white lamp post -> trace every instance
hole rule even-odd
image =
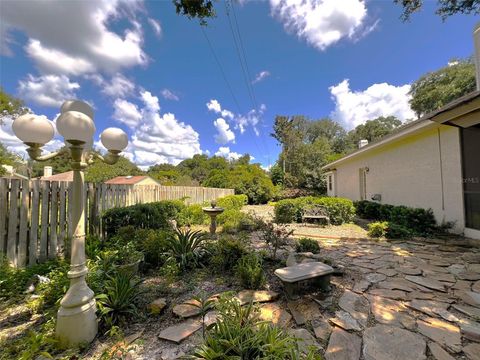
[[[92,141],[95,130],[93,119],[93,109],[85,102],[74,100],[64,102],[61,108],[61,113],[56,122],[58,130],[68,145],[72,160],[73,182],[72,204],[72,225],[74,229],[71,245],[71,263],[68,275],[70,279],[70,287],[61,301],[57,317],[56,333],[61,342],[67,345],[74,345],[92,341],[97,333],[96,305],[93,291],[88,286],[85,279],[88,271],[86,266],[85,247],[84,211],[84,170],[95,156],[108,164],[113,164],[119,159],[119,154],[128,144],[127,135],[122,130],[115,128],[108,128],[101,135],[101,141],[108,150],[108,154],[104,157],[94,153],[88,153],[88,149],[84,149],[86,144]],[[28,146],[27,151],[32,160],[43,161],[56,157],[59,153],[58,151],[41,156],[41,148],[54,137],[54,129],[49,120],[30,114],[17,117],[12,126],[15,135]]]

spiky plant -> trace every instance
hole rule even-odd
[[[200,263],[200,259],[205,251],[206,234],[199,230],[195,231],[188,229],[183,230],[176,227],[174,235],[168,238],[166,242],[166,252],[168,256],[167,261],[175,261],[182,271],[191,268],[197,267]]]

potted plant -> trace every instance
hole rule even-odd
[[[120,247],[115,250],[114,260],[114,264],[117,269],[128,274],[134,275],[138,273],[140,265],[140,263],[144,261],[144,254],[136,249],[134,243],[130,242]]]

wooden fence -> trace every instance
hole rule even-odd
[[[73,232],[70,218],[72,202],[68,201],[72,196],[73,182],[66,182],[10,179],[0,178],[0,252],[5,254],[13,266],[22,267],[51,259],[62,253]],[[101,235],[101,216],[105,210],[115,207],[120,207],[163,200],[185,199],[186,204],[201,203],[233,194],[233,189],[173,186],[145,185],[116,185],[87,183],[84,196],[85,206],[85,228],[87,233]]]

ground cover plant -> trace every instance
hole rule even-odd
[[[296,241],[296,251],[299,252],[311,252],[317,255],[320,251],[320,247],[317,241],[313,239],[303,237]]]

